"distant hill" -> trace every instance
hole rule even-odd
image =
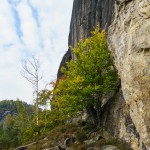
[[[17,108],[17,103],[16,102],[18,101],[10,100],[3,100],[1,101],[0,102],[0,122],[3,122],[6,116],[9,114],[13,115],[18,113]],[[26,107],[30,108],[31,112],[32,110],[32,105],[30,105],[25,102],[23,102],[23,105]]]

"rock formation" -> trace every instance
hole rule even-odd
[[[74,0],[71,23],[70,28],[69,40],[68,45],[76,46],[76,45],[80,38],[84,39],[90,35],[90,30],[98,24],[107,31],[108,45],[113,57],[114,63],[118,71],[119,76],[121,81],[121,87],[116,92],[115,96],[106,103],[103,108],[103,117],[102,115],[103,124],[108,132],[113,136],[121,138],[130,144],[133,150],[150,150],[150,82],[150,0]],[[73,55],[70,50],[65,54],[62,60],[60,67],[63,65],[73,57]],[[58,72],[58,77],[61,77],[60,68]]]
[[[132,0],[128,1],[122,0],[117,0],[115,7],[115,15],[114,20],[109,28],[108,37],[108,41],[109,47],[114,57],[115,64],[119,73],[121,80],[123,95],[127,104],[129,108],[131,118],[139,134],[140,138],[148,149],[150,149],[150,110],[149,112],[150,106],[150,1],[146,0]]]
[[[114,0],[74,0],[73,8],[72,12],[72,16],[70,26],[70,31],[68,41],[68,45],[75,46],[76,46],[77,43],[81,38],[84,39],[89,36],[90,36],[91,30],[92,29],[98,24],[100,24],[101,27],[106,29],[107,31],[109,24],[110,26],[113,10]],[[61,66],[65,66],[65,63],[71,59],[72,59],[73,55],[71,54],[71,50],[69,49],[62,59],[59,70],[57,75],[58,79],[62,75],[60,70]]]

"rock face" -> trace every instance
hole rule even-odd
[[[110,50],[111,50],[114,57],[115,64],[119,73],[121,80],[123,94],[125,101],[129,108],[131,118],[139,134],[141,140],[149,150],[150,148],[150,90],[150,0],[132,0],[128,1],[124,0],[118,0],[115,6],[115,16],[114,20],[109,28],[108,36],[109,46]]]
[[[68,41],[68,45],[74,47],[80,39],[84,39],[89,36],[90,36],[91,30],[92,29],[98,24],[100,24],[101,27],[106,29],[107,30],[109,25],[110,25],[112,19],[112,15],[113,11],[114,0],[74,0],[73,8],[72,12],[72,16],[70,26],[70,31]],[[60,69],[63,65],[64,67],[66,63],[67,62],[73,58],[73,57],[70,48],[64,56],[62,60],[58,71],[57,78],[60,78],[62,74],[60,70]]]
[[[103,110],[103,117],[102,115],[103,124],[108,132],[113,136],[121,138],[130,144],[133,150],[150,150],[150,82],[150,0],[74,0],[70,30],[68,45],[76,46],[79,39],[84,39],[90,35],[90,30],[98,24],[108,32],[107,36],[108,38],[108,45],[109,49],[112,53],[114,59],[114,63],[118,71],[121,82],[121,87],[116,93],[116,95],[105,104]],[[65,54],[62,60],[60,67],[68,61],[74,57],[70,50]],[[58,73],[58,77],[62,76],[59,69]]]
[[[69,41],[69,45],[76,46],[77,42],[81,39],[84,39],[90,36],[91,29],[95,27],[99,23],[101,27],[107,29],[110,24],[111,23],[113,10],[114,0],[74,0],[72,15],[72,17],[70,27]]]

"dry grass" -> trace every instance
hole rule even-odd
[[[86,140],[90,140],[96,138],[93,136],[101,135],[101,130],[94,130],[90,125],[77,123],[75,124],[68,124],[59,126],[54,129],[48,133],[46,133],[46,134],[36,138],[37,142],[36,144],[31,146],[28,150],[42,150],[48,148],[54,147],[58,145],[63,145],[66,138],[73,137],[75,137],[76,141],[69,146],[68,149],[69,150],[85,150],[89,147],[99,147],[99,148],[105,145],[111,145],[118,146],[116,147],[120,150],[131,150],[126,143],[125,143],[120,140],[119,140],[112,138],[109,137],[104,139],[103,138],[92,143],[85,142]],[[90,134],[92,136],[89,136],[89,132]],[[44,140],[45,139],[47,140]]]

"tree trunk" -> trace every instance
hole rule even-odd
[[[96,109],[97,123],[97,127],[100,128],[101,126],[101,102],[98,98],[96,105]]]
[[[88,116],[89,114],[90,119],[94,120],[91,122],[95,123],[93,124],[97,126],[97,122],[98,124],[97,119],[96,111],[93,105],[92,104],[87,108],[86,108]]]

